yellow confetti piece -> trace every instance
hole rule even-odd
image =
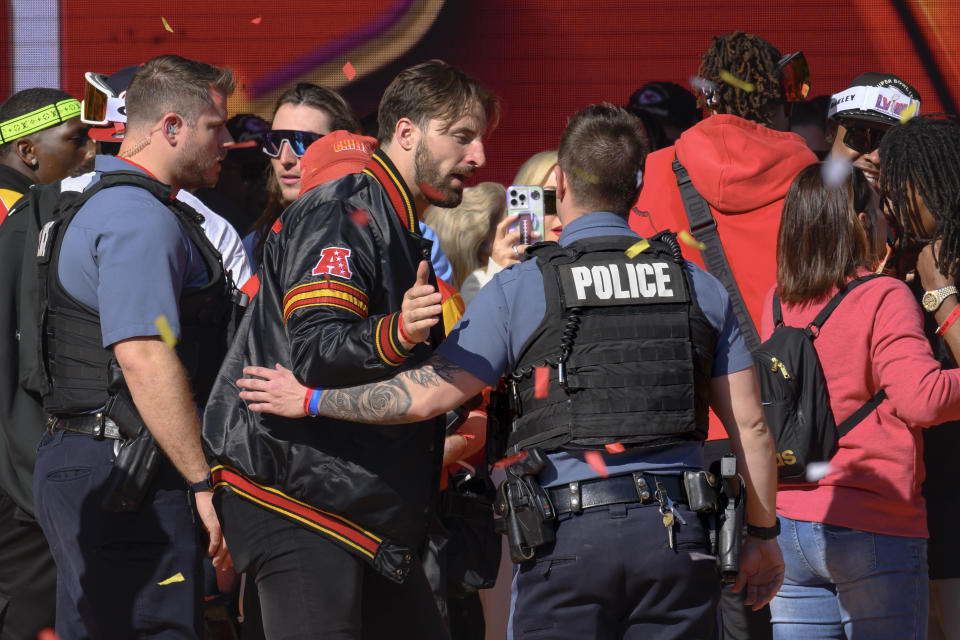
[[[179,572],[174,575],[168,578],[157,583],[158,586],[166,586],[172,584],[181,582],[185,582],[185,578],[182,573],[183,572]]]
[[[628,258],[634,259],[638,254],[643,252],[650,247],[648,240],[642,239],[628,248],[625,252]]]
[[[601,184],[601,179],[595,175],[589,174],[585,172],[574,166],[572,170],[575,175],[581,179],[594,184]]]
[[[177,339],[168,321],[165,316],[161,315],[155,319],[155,324],[160,333],[160,337],[167,346],[171,348],[175,347],[177,343]]]
[[[755,91],[755,87],[754,84],[746,82],[738,78],[728,71],[726,70],[721,70],[720,77],[725,83],[740,89],[746,92],[751,93]]]
[[[698,241],[694,238],[685,230],[681,230],[678,235],[678,238],[685,244],[691,247],[696,248],[702,251],[706,250],[707,246],[703,243]]]
[[[164,17],[161,17],[162,22],[164,27],[167,31],[172,33],[173,29]]]
[[[900,116],[900,121],[902,125],[907,122],[911,119],[917,114],[919,107],[919,103],[913,100],[902,112]]]

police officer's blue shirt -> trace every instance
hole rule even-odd
[[[534,260],[528,260],[502,271],[482,288],[461,319],[436,352],[493,387],[502,375],[514,369],[520,352],[540,324],[546,311],[546,301],[541,272]],[[709,321],[719,332],[712,373],[714,377],[724,376],[753,366],[753,360],[746,346],[726,290],[718,280],[697,266],[688,262],[685,267],[690,278],[692,292]],[[672,473],[703,467],[702,443],[693,442],[660,447],[631,450],[618,454],[601,453],[610,476],[637,471]],[[596,212],[575,219],[565,226],[559,241],[561,247],[586,238],[621,235],[636,236],[624,217],[608,212]],[[597,477],[597,472],[586,462],[582,451],[560,451],[549,455],[550,464],[539,476],[543,486],[554,486]]]
[[[99,314],[104,348],[131,337],[160,335],[155,319],[164,315],[175,335],[180,336],[179,299],[183,288],[199,286],[210,281],[204,260],[173,212],[147,191],[133,186],[116,186],[99,192],[83,205],[67,229],[63,240],[58,268],[59,279],[67,293]],[[95,160],[95,177],[91,185],[105,172],[120,170],[146,172],[133,164],[112,156],[97,156]]]

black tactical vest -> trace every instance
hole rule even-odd
[[[74,298],[65,290],[58,277],[58,266],[62,244],[66,229],[83,204],[102,189],[122,184],[142,188],[158,198],[175,215],[204,260],[209,278],[208,284],[182,290],[180,301],[181,338],[175,347],[187,373],[196,404],[201,406],[205,403],[232,336],[236,312],[236,290],[222,266],[220,254],[207,238],[201,226],[202,216],[186,204],[172,198],[170,187],[139,172],[106,172],[98,182],[82,193],[63,193],[61,198],[71,199],[60,207],[60,215],[45,225],[41,231],[37,256],[39,268],[40,304],[43,352],[42,357],[47,379],[47,389],[43,396],[45,410],[52,415],[94,411],[106,405],[109,398],[124,389],[122,374],[112,350],[102,347],[99,314]]]
[[[537,446],[549,451],[560,449],[595,449],[616,442],[637,448],[707,438],[709,384],[718,334],[696,302],[674,236],[661,234],[649,241],[650,247],[631,259],[624,252],[639,240],[634,236],[601,237],[581,240],[562,248],[550,242],[529,247],[527,256],[536,256],[545,287],[546,309],[543,321],[522,349],[510,381],[516,414],[509,442],[512,450]],[[539,366],[548,376],[545,397],[537,397],[536,379]]]

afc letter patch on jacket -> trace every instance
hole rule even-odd
[[[323,275],[327,274],[346,279],[350,279],[353,275],[349,265],[349,258],[352,253],[350,249],[341,247],[329,247],[322,250],[320,259],[312,271],[312,275]]]

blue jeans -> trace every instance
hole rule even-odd
[[[867,639],[908,639],[927,640],[928,581],[925,539],[876,534],[823,523],[792,520],[781,516],[782,532],[778,539],[786,566],[784,585],[770,604],[774,640]]]

